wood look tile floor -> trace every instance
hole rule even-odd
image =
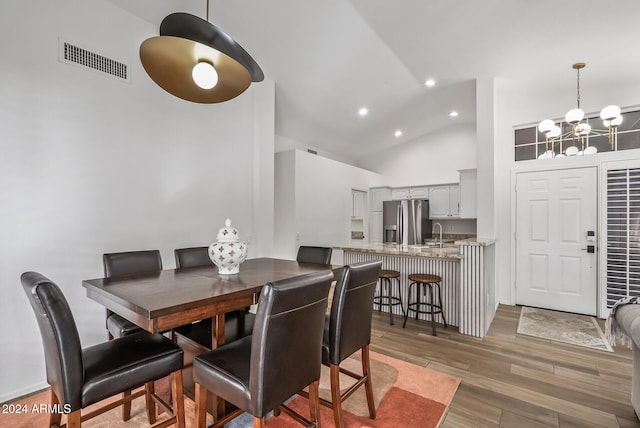
[[[459,334],[456,327],[437,326],[437,336],[431,336],[430,323],[409,319],[404,330],[400,316],[395,317],[395,325],[389,325],[388,313],[374,311],[371,350],[459,377],[462,381],[441,427],[511,427],[516,428],[539,427],[573,428],[610,427],[640,427],[630,402],[631,378],[631,350],[617,346],[613,353],[545,340],[516,333],[521,307],[501,305],[485,338],[481,339]]]

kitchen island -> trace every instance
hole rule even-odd
[[[397,296],[395,286],[393,296],[401,298],[405,309],[408,303],[408,275],[412,273],[423,273],[437,275],[442,278],[441,286],[444,315],[448,325],[457,327],[461,333],[479,337],[484,337],[496,311],[493,270],[484,268],[493,265],[493,242],[467,239],[436,245],[411,245],[405,246],[393,244],[368,244],[345,246],[335,246],[334,250],[343,251],[343,264],[351,264],[374,260],[382,260],[384,269],[395,270],[401,273],[400,280],[401,296]],[[402,316],[401,308],[396,305],[393,309],[393,314]],[[431,320],[427,314],[420,314],[418,319]],[[442,323],[442,316],[438,314],[435,321]]]

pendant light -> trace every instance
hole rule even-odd
[[[173,13],[164,18],[160,26],[160,35],[146,40],[140,45],[140,56],[143,67],[152,80],[162,88],[173,95],[188,101],[200,103],[219,103],[235,98],[246,90],[252,82],[258,82],[264,80],[264,74],[253,58],[236,42],[218,27],[208,21],[209,11],[209,4],[207,0],[207,20],[187,13]]]

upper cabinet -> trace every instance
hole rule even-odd
[[[371,243],[383,243],[383,202],[391,199],[391,187],[377,187],[369,189],[370,205],[370,209],[369,226],[370,230],[369,234]]]
[[[426,186],[420,186],[418,187],[413,187],[393,188],[391,191],[391,200],[412,199],[429,199],[429,188]]]
[[[356,190],[352,190],[352,218],[363,219],[365,215],[365,200],[366,192]]]
[[[370,208],[371,211],[383,211],[383,202],[391,199],[391,188],[387,187],[377,187],[375,188],[370,188],[369,195],[370,193],[370,199],[371,203]]]
[[[432,219],[448,219],[459,218],[460,208],[460,187],[457,183],[452,185],[448,185],[434,186],[429,188],[429,217]]]
[[[477,169],[468,169],[466,170],[459,170],[460,176],[460,208],[459,217],[465,219],[473,219],[477,218]]]
[[[413,199],[428,199],[429,197],[429,188],[425,186],[421,187],[411,187],[409,190],[410,198]]]
[[[393,188],[391,192],[391,199],[393,200],[408,199],[410,198],[410,189],[407,187],[403,188]]]

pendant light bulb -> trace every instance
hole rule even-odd
[[[218,74],[212,64],[202,61],[204,62],[199,62],[193,67],[192,72],[192,77],[194,81],[200,88],[205,89],[211,89],[215,87],[218,81]]]

